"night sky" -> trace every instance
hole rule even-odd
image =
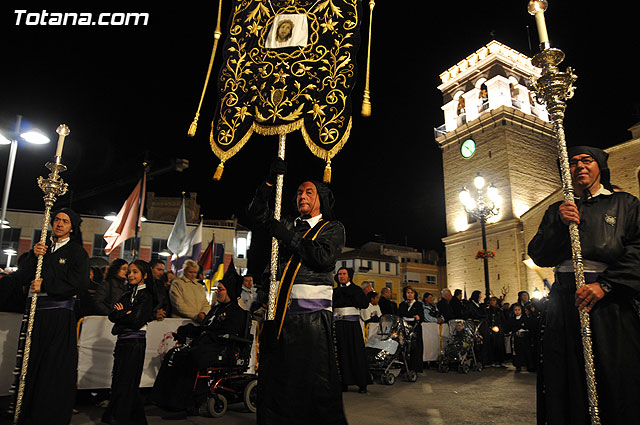
[[[53,142],[46,146],[20,145],[8,208],[39,209],[44,208],[35,178],[48,172],[43,164],[54,156],[57,124],[65,123],[71,128],[62,159],[69,169],[63,176],[78,200],[66,195],[58,201],[88,215],[117,212],[135,184],[116,184],[135,178],[147,150],[152,171],[169,165],[171,158],[187,158],[191,167],[183,173],[171,172],[150,181],[147,189],[161,196],[180,196],[180,192],[197,192],[205,219],[225,219],[234,215],[246,223],[245,208],[277,153],[277,137],[254,136],[238,154],[227,162],[221,182],[211,180],[218,161],[209,148],[209,133],[217,96],[215,83],[222,56],[219,49],[214,72],[202,111],[197,136],[191,140],[185,135],[196,110],[210,56],[215,25],[217,1],[202,3],[168,3],[171,7],[118,5],[112,2],[92,2],[92,8],[48,8],[48,12],[149,12],[148,26],[111,27],[84,27],[16,26],[16,8],[38,13],[43,9],[8,0],[1,8],[0,129],[12,129],[17,113],[49,134]],[[363,31],[359,59],[359,78],[353,93],[354,122],[350,140],[332,162],[336,212],[347,228],[347,245],[356,247],[381,235],[386,242],[441,250],[445,229],[441,155],[433,136],[433,129],[444,122],[438,75],[494,38],[530,57],[538,44],[534,18],[527,13],[527,1],[446,2],[378,0],[374,11],[371,86],[373,117],[359,117],[364,80],[367,33]],[[599,11],[578,3],[553,0],[546,14],[551,43],[567,53],[562,69],[570,65],[578,76],[576,95],[569,103],[565,125],[568,145],[589,144],[606,147],[629,140],[627,129],[640,120],[637,76],[632,66],[637,60],[638,37],[632,26],[635,13],[623,2],[609,2]],[[286,156],[290,167],[285,179],[285,202],[290,206],[296,184],[307,178],[321,179],[325,164],[310,153],[298,132],[288,135]],[[0,146],[0,185],[4,186],[8,146]],[[91,197],[85,197],[91,189],[109,183],[112,188]],[[230,2],[225,0],[222,21],[226,24]],[[368,28],[368,16],[362,26]]]

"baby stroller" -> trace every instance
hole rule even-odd
[[[246,311],[246,319],[245,334],[239,337],[234,335],[224,334],[220,337],[232,341],[231,347],[234,348],[223,366],[210,367],[205,370],[199,371],[193,388],[202,380],[206,381],[207,391],[207,401],[201,406],[201,413],[207,413],[213,417],[221,417],[226,413],[228,404],[243,402],[245,406],[251,413],[255,413],[257,409],[257,375],[247,372],[249,365],[253,343],[253,337],[251,333],[251,315]]]
[[[471,369],[478,371],[482,371],[482,363],[477,360],[475,353],[475,348],[483,343],[479,330],[481,322],[457,319],[449,321],[451,334],[447,344],[443,349],[440,355],[438,363],[438,371],[444,373],[448,372],[450,368],[457,367],[459,373],[468,373]]]
[[[413,326],[407,323],[399,316],[390,314],[381,316],[378,326],[377,332],[370,333],[365,348],[369,368],[370,380],[378,380],[382,383],[388,385],[393,385],[397,375],[391,372],[392,369],[398,370],[405,375],[406,379],[410,382],[415,382],[417,379],[417,373],[408,367],[407,358],[409,354],[411,343],[415,337]]]

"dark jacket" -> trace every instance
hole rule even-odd
[[[607,263],[607,269],[600,274],[599,279],[608,283],[617,291],[621,291],[633,296],[640,293],[640,201],[629,193],[615,192],[610,195],[598,195],[579,204],[580,220],[579,226],[582,255],[583,259]],[[543,267],[551,267],[571,258],[571,252],[568,227],[560,221],[559,202],[550,206],[544,216],[537,233],[528,246],[528,253],[537,265]]]
[[[137,289],[127,284],[126,291],[116,303],[120,303],[124,306],[122,310],[112,309],[108,316],[109,320],[114,323],[112,330],[112,335],[121,335],[140,330],[150,319],[152,313],[153,303],[151,294],[148,288]],[[135,289],[135,295],[132,303],[132,296]],[[130,310],[132,312],[127,314]]]
[[[404,301],[400,303],[398,310],[398,315],[405,318],[413,318],[418,314],[419,318],[418,322],[424,322],[424,311],[423,304],[419,301],[415,301],[409,309],[408,301]]]
[[[443,298],[442,299],[438,301],[437,306],[438,310],[442,313],[445,323],[452,319],[454,319],[452,310],[450,302]]]
[[[395,302],[388,299],[386,297],[380,296],[379,303],[380,308],[382,315],[389,314],[397,314],[397,312],[398,308],[396,303]]]
[[[70,241],[53,253],[49,251],[44,255],[41,276],[42,280],[41,292],[47,293],[48,296],[57,301],[68,300],[87,290],[89,283],[89,261],[87,253],[82,245],[73,241]],[[13,280],[24,286],[29,286],[35,277],[37,257],[31,250],[17,271],[2,279],[2,284],[8,284]]]
[[[217,336],[228,334],[238,336],[242,336],[245,331],[244,327],[246,323],[246,313],[237,303],[237,301],[233,300],[227,303],[219,303],[212,307],[200,326],[190,323],[179,327],[176,335],[178,340],[183,341],[188,337],[194,339],[193,344],[212,343],[225,343]]]
[[[116,277],[112,277],[106,279],[99,285],[94,294],[93,304],[94,304],[96,314],[105,316],[109,315],[113,308],[113,305],[120,300],[127,290],[128,285],[125,279],[121,279]]]
[[[294,284],[321,285],[333,286],[334,269],[337,257],[340,253],[345,241],[345,231],[343,226],[340,222],[335,220],[326,225],[318,235],[315,240],[303,239],[301,233],[294,230],[293,217],[284,217],[281,221],[286,227],[295,232],[290,243],[280,242],[278,277],[279,278],[291,256],[295,253],[301,257],[302,264],[296,276]],[[249,215],[256,229],[266,231],[273,216],[268,204],[272,192],[272,188],[263,183],[257,189],[249,208]]]
[[[334,289],[333,294],[333,308],[348,307],[354,307],[360,309],[364,309],[368,307],[369,303],[368,299],[363,290],[358,286],[352,283],[347,286],[340,286]]]

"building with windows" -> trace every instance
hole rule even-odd
[[[402,289],[408,285],[414,287],[419,293],[430,292],[436,295],[446,284],[446,273],[438,255],[435,251],[423,252],[411,247],[373,242],[369,242],[356,249],[346,248],[339,257],[336,266],[336,270],[340,267],[354,268],[354,283],[360,285],[369,281],[377,292],[386,287],[391,289],[393,301],[402,301]]]
[[[202,250],[213,240],[224,247],[225,271],[232,258],[237,269],[242,273],[247,269],[247,251],[251,242],[251,231],[239,224],[235,218],[230,220],[204,220]],[[30,249],[40,239],[43,215],[41,211],[7,210],[7,217],[12,228],[4,230],[3,249],[14,247],[16,254],[11,256],[10,265],[15,267],[19,256]],[[181,199],[175,197],[173,212],[165,212],[165,216],[172,221],[165,221],[148,219],[142,223],[138,236],[140,251],[138,258],[147,261],[154,259],[168,260],[167,240],[171,232]],[[137,245],[134,236],[107,254],[103,251],[106,243],[103,237],[111,222],[103,217],[82,215],[83,244],[90,257],[100,257],[110,262],[116,258],[123,258],[129,261],[133,258],[133,250]],[[154,196],[147,203],[147,215],[154,216]],[[199,218],[197,214],[187,226],[189,232],[199,225]],[[0,259],[3,269],[7,264],[7,257],[5,253]],[[166,200],[161,199],[163,208],[167,209]]]

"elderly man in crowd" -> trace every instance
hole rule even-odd
[[[444,322],[448,322],[450,320],[454,318],[452,309],[450,303],[453,297],[451,292],[449,288],[444,288],[441,292],[441,298],[437,304],[437,308],[443,316]]]
[[[382,314],[397,314],[398,307],[396,303],[391,300],[391,292],[390,288],[386,287],[381,290],[380,294],[379,305]]]
[[[528,246],[529,256],[541,267],[555,266],[556,280],[552,287],[545,314],[542,347],[542,362],[538,377],[538,424],[585,424],[590,422],[578,310],[586,310],[590,314],[600,419],[603,424],[629,424],[638,422],[637,404],[640,399],[640,369],[637,364],[640,357],[640,320],[634,300],[640,295],[640,202],[632,195],[612,190],[607,162],[608,154],[598,148],[581,146],[568,149],[570,170],[576,202],[559,202],[550,206],[543,218],[537,233]],[[585,285],[577,289],[568,227],[570,223],[578,223],[584,268]]]
[[[205,287],[197,280],[198,264],[192,260],[187,260],[184,264],[183,275],[173,280],[169,292],[171,303],[173,308],[172,317],[182,317],[189,318],[200,324],[212,307],[207,300]]]

